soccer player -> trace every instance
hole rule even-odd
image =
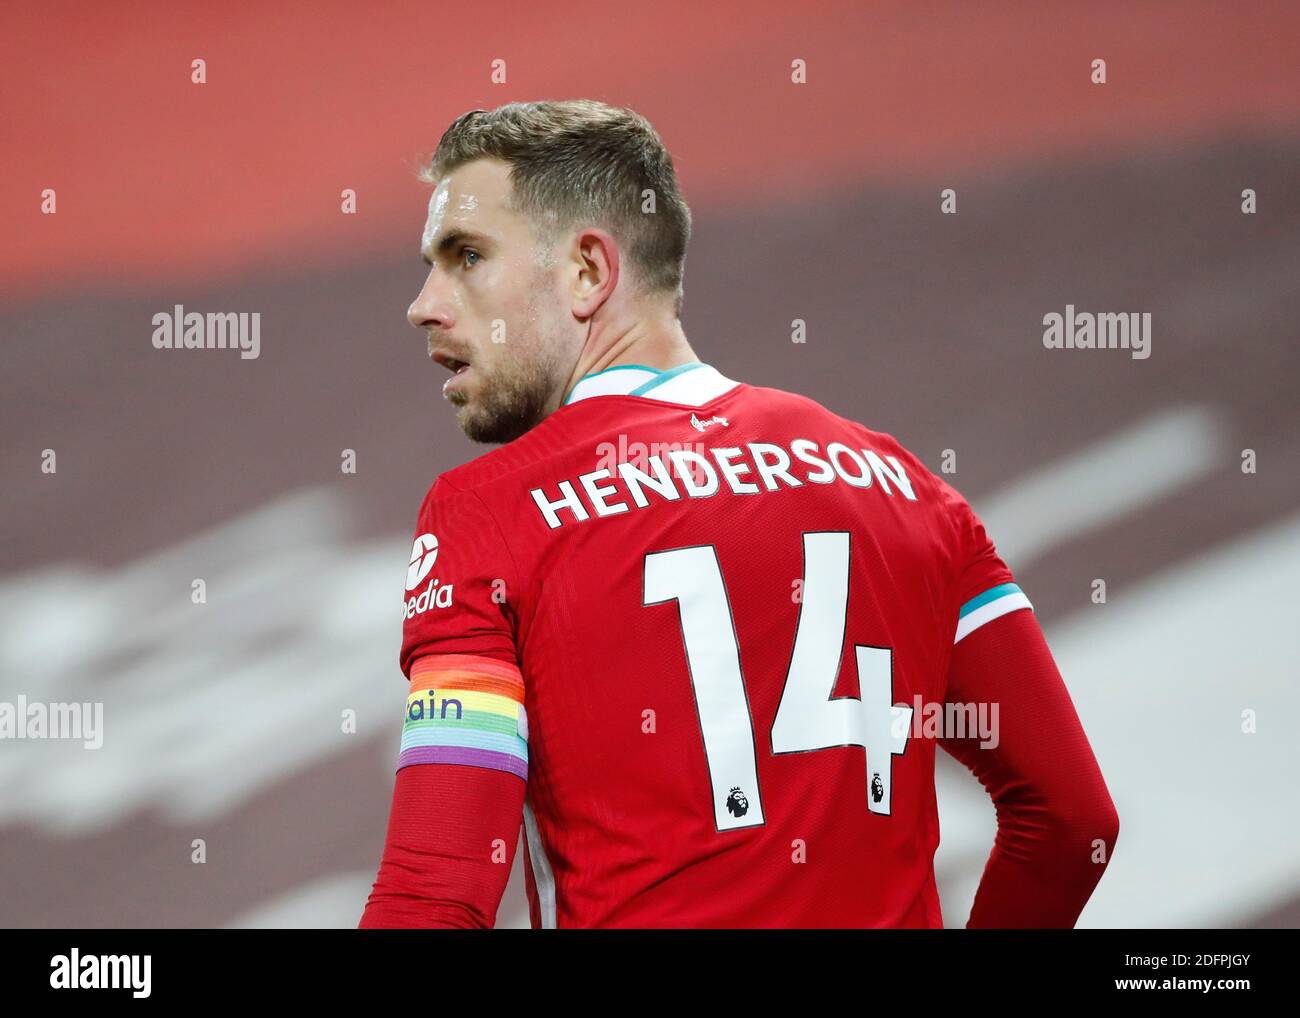
[[[407,315],[427,335],[429,357],[449,373],[442,390],[468,437],[501,446],[437,478],[420,508],[406,586],[400,665],[410,684],[385,851],[360,926],[492,927],[523,821],[531,923],[535,927],[941,927],[933,864],[939,833],[933,774],[936,742],[974,771],[997,805],[998,834],[976,895],[968,926],[1073,926],[1117,840],[1118,815],[1028,600],[965,500],[895,440],[793,393],[745,384],[700,361],[681,329],[683,265],[692,222],[664,145],[642,116],[593,101],[516,103],[461,115],[444,134],[423,177],[434,186],[421,245],[429,275]],[[998,706],[996,737],[923,726],[943,704]]]

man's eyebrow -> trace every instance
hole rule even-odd
[[[452,249],[463,242],[480,243],[486,243],[489,239],[484,235],[471,230],[460,228],[453,228],[442,235],[436,246],[436,253],[440,255]],[[432,261],[428,253],[422,249],[421,254],[426,264],[432,266]]]

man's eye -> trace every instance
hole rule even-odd
[[[470,256],[472,256],[476,261],[467,263],[465,267],[471,267],[481,256],[474,249],[464,248],[461,252],[462,262]]]

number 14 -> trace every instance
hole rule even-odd
[[[892,704],[892,649],[854,645],[861,698],[831,696],[837,678],[846,629],[849,564],[849,532],[813,532],[803,534],[804,566],[801,606],[790,663],[770,737],[772,754],[785,754],[856,745],[866,749],[868,810],[877,814],[890,815],[893,757],[904,753],[914,709]],[[765,823],[757,772],[757,751],[732,612],[714,547],[706,544],[645,555],[643,606],[676,600],[712,789],[716,828],[720,831],[760,826]]]

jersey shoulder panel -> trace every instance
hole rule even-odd
[[[854,433],[872,448],[899,457],[907,468],[908,477],[918,489],[933,490],[939,480],[918,458],[891,433],[870,428],[859,420],[841,415],[810,397],[780,389],[750,386],[749,390],[758,396],[764,404],[795,419],[802,416],[811,421],[818,420],[834,426],[836,430]]]
[[[956,644],[979,627],[1008,612],[1022,608],[1032,608],[1032,604],[1017,582],[1010,568],[1001,555],[981,519],[964,496],[953,485],[935,475],[934,482],[954,532],[954,571],[950,603],[957,616],[953,640]]]
[[[429,654],[479,655],[516,663],[515,640],[516,621],[507,592],[518,587],[519,576],[502,529],[476,492],[457,489],[443,474],[428,490],[418,514],[406,581],[400,666],[409,679],[413,661]]]
[[[950,483],[931,470],[890,432],[873,430],[855,420],[841,416],[809,398],[777,390],[764,389],[774,403],[783,398],[786,406],[835,421],[837,428],[852,430],[868,445],[902,468],[918,497],[930,510],[930,527],[947,590],[947,612],[953,620],[954,643],[994,618],[1013,610],[1032,607],[969,501]]]

